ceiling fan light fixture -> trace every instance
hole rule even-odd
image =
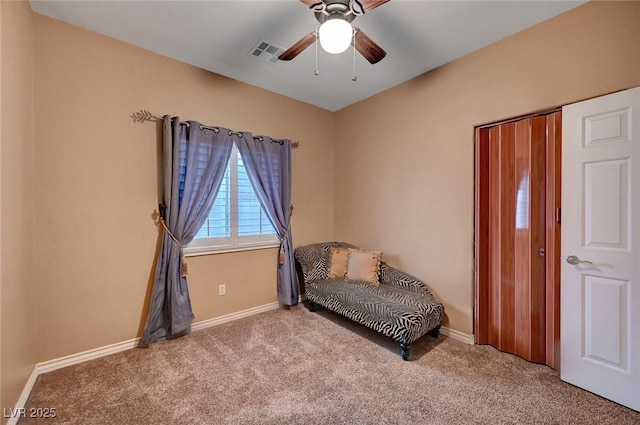
[[[318,36],[322,47],[327,53],[338,54],[344,52],[350,45],[352,40],[353,32],[351,24],[340,16],[336,16],[335,18],[326,20],[320,27]]]

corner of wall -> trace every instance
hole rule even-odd
[[[340,111],[334,111],[331,116],[332,132],[332,142],[331,173],[332,179],[331,183],[332,203],[331,230],[331,240],[336,240],[337,235],[336,226],[337,221],[336,212],[337,201],[336,192],[337,185],[336,182],[336,151],[338,144],[338,139],[337,118]]]
[[[2,349],[0,360],[0,407],[9,411],[23,398],[37,362],[35,309],[34,298],[36,290],[35,285],[34,262],[35,233],[33,229],[35,221],[34,166],[35,132],[34,41],[34,16],[27,1],[13,2],[0,2],[0,212],[0,345]],[[5,424],[8,419],[4,413],[0,420]],[[17,421],[14,417],[9,423]]]

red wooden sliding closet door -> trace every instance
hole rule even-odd
[[[548,250],[553,255],[557,243],[555,215],[559,193],[555,190],[560,171],[555,167],[557,150],[560,141],[556,130],[560,120],[560,112],[543,116],[531,117],[486,128],[478,128],[476,132],[476,320],[475,327],[476,343],[491,344],[500,350],[516,354],[527,360],[555,366],[555,323],[555,294],[557,282],[554,276],[555,262],[548,257]]]

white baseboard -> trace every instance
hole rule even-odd
[[[38,371],[38,366],[36,365],[33,369],[31,375],[30,375],[16,404],[16,408],[11,411],[11,417],[7,420],[7,425],[16,425],[21,417],[20,413],[24,407],[31,392],[39,374]],[[3,412],[6,416],[6,412],[3,408]]]
[[[192,331],[202,330],[207,328],[236,320],[272,310],[279,308],[279,302],[274,302],[272,303],[255,307],[241,311],[209,319],[192,324]]]
[[[475,343],[474,334],[466,334],[462,332],[447,328],[443,326],[440,330],[441,334],[455,340],[457,340],[470,345],[474,345]]]
[[[135,338],[129,340],[104,346],[51,360],[40,363],[36,366],[38,370],[38,374],[43,374],[62,368],[113,354],[128,350],[136,347],[140,338]]]

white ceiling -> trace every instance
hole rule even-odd
[[[341,109],[577,6],[585,1],[439,1],[393,0],[357,18],[354,23],[386,51],[388,56],[373,66],[358,54],[356,58],[357,81],[353,83],[353,54],[351,49],[339,55],[331,55],[318,48],[319,76],[315,76],[315,43],[290,62],[279,61],[273,65],[261,62],[248,54],[260,39],[286,49],[304,35],[314,30],[317,23],[313,13],[303,4],[294,0],[262,1],[38,1],[30,0],[32,11],[100,33],[210,71],[332,111]]]

